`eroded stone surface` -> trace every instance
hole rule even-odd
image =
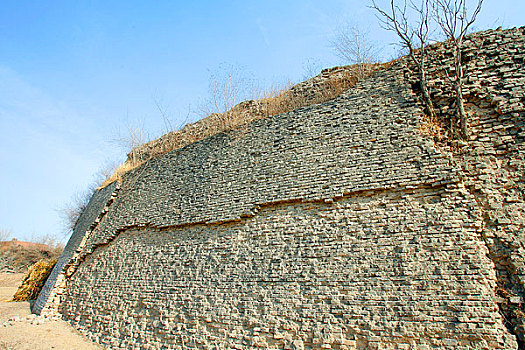
[[[69,283],[67,295],[60,311],[70,317],[75,326],[96,335],[95,339],[109,347],[142,348],[203,348],[208,349],[293,348],[294,343],[310,349],[386,348],[395,349],[405,346],[422,349],[433,347],[456,349],[510,349],[515,342],[506,332],[494,301],[495,275],[484,244],[476,230],[482,223],[473,198],[458,188],[397,191],[370,192],[329,203],[289,203],[263,209],[254,217],[237,223],[217,225],[200,225],[160,231],[151,229],[131,230],[121,234],[109,245],[99,248],[80,267]]]
[[[525,91],[523,81],[524,30],[488,31],[471,36],[465,48],[469,75],[465,85],[471,137],[468,141],[452,141],[422,133],[426,122],[412,84],[413,74],[403,59],[332,101],[254,122],[244,128],[215,136],[151,160],[128,175],[108,208],[83,238],[81,246],[65,263],[55,302],[64,318],[99,342],[111,348],[300,349],[515,349],[522,338],[524,284],[523,202],[524,160],[523,155]],[[433,49],[430,88],[442,120],[453,119],[450,89],[443,70],[450,58],[440,44]]]

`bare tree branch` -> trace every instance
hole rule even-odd
[[[254,87],[254,82],[252,78],[248,77],[241,67],[234,65],[223,63],[215,72],[210,75],[209,92],[211,95],[198,106],[198,112],[205,116],[213,114],[218,114],[218,118],[222,119],[222,123],[225,127],[230,124],[230,118],[229,111],[238,103],[251,97],[250,93],[253,93]]]
[[[478,0],[476,7],[470,16],[468,14],[466,0],[434,0],[436,5],[436,14],[435,19],[446,38],[451,43],[454,63],[454,74],[451,78],[447,71],[445,71],[448,79],[454,85],[456,108],[456,118],[460,123],[460,127],[461,137],[465,139],[469,138],[468,117],[464,108],[463,85],[463,81],[465,74],[462,58],[462,51],[464,39],[469,29],[475,21],[482,8],[483,0]]]
[[[9,240],[12,236],[12,230],[10,229],[0,228],[0,241],[5,241]]]
[[[164,106],[158,98],[154,97],[153,96],[153,100],[156,107],[161,115],[162,118],[164,123],[165,129],[165,133],[167,133],[174,130],[171,123],[169,119],[168,108]]]
[[[406,0],[402,0],[401,4],[397,4],[395,0],[390,0],[390,5],[388,10],[384,10],[378,6],[374,0],[372,0],[372,8],[377,11],[379,20],[383,28],[396,34],[399,38],[401,47],[408,50],[410,59],[416,67],[418,73],[420,86],[423,96],[423,100],[429,116],[431,120],[435,120],[436,117],[426,76],[426,69],[427,53],[426,48],[430,31],[430,24],[431,18],[434,12],[434,7],[429,0],[422,0],[418,5],[412,0],[409,4]],[[409,21],[409,10],[416,13],[415,14],[418,19],[412,25]]]
[[[95,186],[90,186],[87,190],[80,192],[76,193],[72,198],[71,202],[69,203],[63,208],[59,211],[64,227],[66,235],[69,235],[74,229],[81,215],[86,208],[95,190]]]
[[[368,32],[361,29],[357,26],[348,23],[338,29],[333,40],[331,41],[331,45],[335,51],[336,55],[340,58],[349,63],[358,65],[358,74],[360,79],[366,77],[366,64],[378,63],[380,49],[373,41],[369,39]]]

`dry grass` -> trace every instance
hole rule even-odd
[[[419,128],[421,133],[437,141],[441,141],[447,138],[448,133],[442,122],[438,120],[434,120],[430,119],[426,114],[425,116],[425,120],[421,123]]]
[[[358,78],[349,74],[344,74],[343,76],[334,78],[320,83],[316,92],[313,96],[309,96],[299,93],[294,93],[293,87],[287,90],[278,93],[271,97],[260,100],[260,104],[262,105],[263,117],[275,115],[288,112],[298,108],[321,103],[333,99],[341,94],[345,91],[353,86],[357,83]]]
[[[150,159],[222,132],[234,129],[258,119],[291,111],[295,109],[324,102],[335,98],[356,84],[360,79],[364,79],[376,71],[389,67],[391,63],[384,64],[361,64],[344,67],[334,70],[334,75],[328,70],[326,75],[322,74],[307,81],[296,85],[283,88],[272,89],[259,94],[260,98],[256,100],[249,100],[240,103],[224,113],[214,113],[192,124],[188,124],[180,130],[170,132],[157,139],[135,148],[129,153],[126,161],[116,169],[114,173],[104,181],[100,187],[104,187],[115,181],[121,181],[124,174],[134,169]]]
[[[112,183],[116,181],[121,181],[123,175],[128,172],[134,169],[144,162],[137,160],[139,159],[132,158],[130,159],[128,154],[128,159],[122,164],[118,166],[114,172],[100,185],[99,189],[103,188]]]
[[[55,258],[50,260],[41,260],[29,267],[28,271],[16,293],[15,293],[13,297],[13,301],[24,301],[33,300],[37,298],[48,277],[51,272],[57,261]]]

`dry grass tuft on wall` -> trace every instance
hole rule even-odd
[[[27,273],[17,291],[13,297],[13,301],[22,301],[35,300],[38,296],[47,279],[54,267],[57,261],[56,259],[52,259],[48,260],[41,260],[37,262],[33,265],[29,267]]]
[[[360,80],[365,79],[376,71],[384,69],[392,64],[392,62],[381,64],[356,64],[351,66],[337,67],[323,70],[319,75],[299,84],[282,89],[275,89],[258,94],[260,98],[239,103],[225,113],[214,113],[194,123],[187,125],[180,130],[167,133],[159,138],[132,149],[128,154],[127,160],[116,169],[114,173],[105,180],[100,187],[104,187],[115,181],[121,181],[124,174],[153,158],[222,132],[234,129],[256,120],[283,113],[289,112],[295,109],[325,102],[334,99],[353,86]]]

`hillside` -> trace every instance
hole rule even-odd
[[[57,259],[63,250],[61,246],[52,247],[46,244],[20,241],[14,239],[9,241],[0,242],[0,272],[25,273],[30,266],[42,259]]]

